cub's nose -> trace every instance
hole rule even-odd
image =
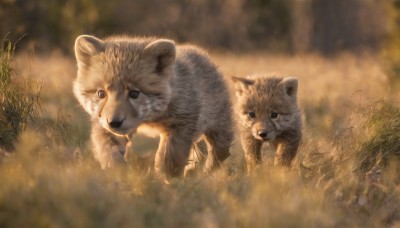
[[[111,128],[118,128],[122,125],[123,121],[124,120],[114,119],[112,120],[108,123]]]
[[[268,133],[269,132],[265,130],[261,130],[257,132],[260,137],[264,139],[265,138],[267,137]]]

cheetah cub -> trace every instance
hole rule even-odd
[[[258,75],[255,75],[244,78],[232,77],[237,99],[237,112],[241,133],[241,143],[244,151],[247,164],[247,169],[249,173],[254,169],[256,165],[262,162],[261,149],[263,142],[269,142],[276,150],[274,165],[290,166],[293,160],[296,155],[301,137],[301,114],[297,104],[297,99],[298,79],[290,77],[285,78],[270,76]]]

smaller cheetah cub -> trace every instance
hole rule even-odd
[[[248,172],[252,171],[256,165],[262,163],[261,148],[264,142],[269,142],[276,150],[274,165],[291,166],[293,160],[296,155],[301,137],[301,114],[297,105],[297,98],[298,80],[292,77],[286,78],[256,75],[244,78],[231,77],[235,88],[237,99],[237,110],[238,120],[241,130],[241,141],[245,156]]]

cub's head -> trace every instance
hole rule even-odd
[[[171,92],[169,79],[174,72],[175,50],[175,45],[173,41],[164,39],[119,37],[102,40],[92,36],[82,35],[75,40],[75,52],[78,69],[77,78],[74,83],[74,93],[80,103],[95,121],[99,121],[104,128],[118,135],[124,135],[134,132],[140,124],[158,117],[165,112],[169,103]]]
[[[244,128],[245,131],[250,131],[254,138],[264,141],[273,140],[284,132],[289,130],[294,127],[295,122],[299,115],[297,104],[297,96],[298,82],[296,78],[285,78],[258,76],[255,76],[250,78],[244,78],[232,77],[233,82],[235,87],[238,104],[238,109],[239,121]]]

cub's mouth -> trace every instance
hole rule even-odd
[[[267,137],[263,138],[258,136],[254,136],[253,134],[253,137],[256,137],[254,138],[260,141],[267,142],[272,140],[272,138],[271,137]]]
[[[136,132],[139,125],[139,122],[125,121],[120,121],[120,123],[111,122],[105,121],[100,120],[100,123],[103,128],[116,135],[120,136],[131,135],[135,133]]]
[[[114,129],[106,128],[108,131],[116,135],[121,136],[130,135],[136,132],[136,129]]]

